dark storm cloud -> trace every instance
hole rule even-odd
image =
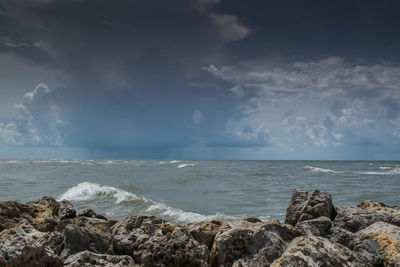
[[[371,60],[375,61],[380,58],[393,59],[399,59],[400,29],[400,21],[397,16],[400,9],[400,2],[395,0],[382,1],[372,0],[339,0],[335,1],[323,0],[291,0],[273,1],[255,0],[245,4],[240,0],[224,1],[217,6],[218,10],[239,16],[244,23],[254,31],[246,42],[239,42],[230,45],[231,55],[235,59],[266,58],[271,60],[289,62],[293,61],[316,60],[329,56],[340,56],[350,60]],[[246,51],[245,56],[240,52]]]
[[[276,154],[297,158],[318,155],[318,151],[340,151],[341,155],[365,155],[359,148],[350,153],[352,147],[378,147],[383,150],[397,146],[400,140],[399,48],[400,40],[400,22],[396,12],[400,6],[397,1],[303,1],[177,0],[166,1],[52,0],[0,0],[0,139],[3,144],[14,145],[83,147],[96,156],[168,157],[181,154],[194,158],[198,150],[201,155],[222,155],[234,158],[236,154],[243,158],[266,157],[275,158]]]
[[[236,116],[228,94],[223,91],[215,93],[215,87],[198,88],[188,85],[193,80],[202,80],[205,74],[201,67],[212,61],[218,63],[221,49],[228,43],[242,39],[249,34],[249,30],[239,23],[238,18],[229,14],[212,12],[217,1],[194,0],[190,1],[101,1],[80,0],[76,1],[0,1],[2,26],[0,26],[0,48],[2,52],[35,63],[37,67],[57,70],[62,78],[54,82],[47,96],[48,101],[55,103],[60,110],[59,121],[63,126],[62,130],[54,131],[41,127],[47,116],[31,114],[31,110],[43,104],[32,102],[25,113],[18,109],[20,116],[4,127],[4,138],[12,143],[40,144],[50,138],[42,138],[43,133],[54,134],[63,145],[85,147],[96,150],[119,150],[135,148],[141,150],[160,148],[168,149],[200,144],[205,145],[214,144],[213,138],[227,137],[231,141],[223,140],[227,145],[240,146],[254,142],[251,138],[242,139],[225,130],[225,121]],[[202,119],[193,117],[197,109]],[[9,133],[12,128],[16,133]]]

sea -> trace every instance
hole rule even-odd
[[[72,201],[78,212],[89,208],[112,219],[118,219],[139,214],[151,214],[181,225],[198,221],[215,219],[229,221],[253,217],[263,220],[275,218],[283,222],[294,188],[298,188],[309,191],[316,189],[330,192],[333,198],[334,205],[355,205],[367,199],[383,202],[388,205],[400,205],[400,162],[386,161],[208,161],[182,160],[109,160],[51,159],[39,160],[1,159],[0,164],[0,200],[20,200],[24,202],[33,201],[45,196],[52,196],[59,200],[66,199]]]

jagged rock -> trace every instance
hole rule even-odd
[[[281,224],[278,220],[274,219],[272,219],[264,222],[260,225],[260,229],[264,229],[264,230],[276,233],[285,241],[290,241],[299,236],[301,236],[301,232],[299,231],[291,225],[287,224]]]
[[[110,228],[110,233],[112,236],[112,243],[114,251],[118,254],[131,255],[137,263],[143,266],[207,266],[209,259],[209,252],[206,246],[199,243],[193,238],[189,231],[181,227],[173,225],[153,216],[143,215],[139,215],[123,219]]]
[[[385,266],[400,266],[400,227],[384,222],[377,222],[358,232],[357,233],[358,236],[363,239],[370,239],[376,241]]]
[[[280,266],[285,267],[295,267],[318,266],[373,266],[368,262],[367,262],[356,253],[344,246],[337,243],[333,243],[326,238],[315,236],[303,236],[295,239],[291,242],[282,256],[274,261],[271,266],[276,267]]]
[[[33,212],[28,205],[24,204],[19,201],[0,201],[0,231],[14,227],[22,223],[22,219],[32,222],[33,220],[32,216]]]
[[[352,232],[356,232],[376,222],[382,221],[399,225],[398,224],[398,218],[400,215],[400,211],[397,207],[393,207],[387,206],[382,203],[369,200],[363,202],[356,206],[347,207],[341,206],[336,206],[337,216],[335,217],[334,224],[346,229]]]
[[[206,245],[211,251],[211,248],[213,244],[215,236],[223,225],[223,223],[219,221],[213,221],[215,220],[208,222],[207,221],[203,222],[193,223],[188,225],[187,228],[192,236],[201,244],[202,244]]]
[[[251,217],[243,219],[248,222],[255,223],[259,223],[263,222],[259,219],[255,217]]]
[[[44,235],[43,236],[38,242],[39,242],[41,246],[45,247],[49,247],[51,249],[59,256],[66,246],[66,237],[62,234],[59,232],[55,231],[53,232],[49,232]]]
[[[55,227],[57,224],[59,219],[58,218],[59,213],[60,203],[56,201],[53,197],[48,196],[44,196],[43,198],[37,201],[29,202],[27,204],[33,211],[32,217],[34,218],[32,224],[37,230],[46,232],[50,231],[54,231]]]
[[[356,252],[368,262],[370,262],[374,266],[379,266],[381,262],[381,257],[376,242],[368,239],[362,240],[355,234],[343,228],[336,226],[332,226],[329,231],[329,235],[327,236],[331,242],[335,242],[345,246],[352,250]]]
[[[109,255],[105,254],[98,254],[88,251],[83,251],[76,254],[69,256],[64,262],[64,266],[69,267],[115,267],[113,266],[120,267],[124,266],[131,267],[137,266],[131,257],[126,255],[122,256]]]
[[[261,226],[257,229],[245,228],[235,228],[218,233],[215,238],[214,244],[211,251],[211,266],[269,266],[273,260],[277,258],[282,254],[286,247],[286,243],[277,233],[267,230],[268,226]]]
[[[72,204],[69,200],[65,200],[65,199],[60,202],[59,214],[59,218],[62,219],[66,219],[75,218],[76,216],[76,211]]]
[[[109,252],[110,244],[110,239],[108,235],[104,234],[102,235],[90,228],[83,226],[79,226],[75,224],[67,224],[61,232],[66,238],[66,249],[68,249],[68,254],[71,254],[86,250],[98,253],[105,253]]]
[[[327,192],[323,192],[318,190],[315,190],[310,193],[297,189],[295,189],[290,203],[287,209],[285,223],[295,226],[299,222],[314,219],[319,217],[324,216],[332,220],[335,218],[336,214],[334,207],[332,203],[332,199],[331,195]]]
[[[68,224],[72,224],[76,225],[80,227],[86,227],[92,229],[100,234],[106,233],[117,221],[113,220],[107,220],[89,217],[88,217],[80,216],[82,217],[77,217],[73,219],[66,219],[60,222],[58,226],[57,225],[57,230],[60,231]]]
[[[327,236],[329,233],[329,229],[331,228],[332,222],[329,218],[321,216],[315,219],[309,220],[304,221],[300,222],[296,225],[296,229],[300,231],[302,235],[306,235]]]
[[[87,209],[83,211],[77,216],[81,217],[85,217],[96,218],[106,220],[108,219],[104,216],[95,212],[91,209]]]
[[[0,234],[0,266],[11,266],[16,267],[20,266],[22,267],[29,266],[36,267],[49,266],[62,266],[62,263],[54,251],[48,246],[44,246],[41,240],[46,234],[35,230],[31,225],[24,223],[17,228],[4,230]]]

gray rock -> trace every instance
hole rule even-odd
[[[79,226],[75,224],[67,224],[61,232],[66,238],[66,248],[70,251],[67,253],[71,254],[86,250],[98,253],[105,253],[109,252],[110,246],[110,239],[108,235],[104,234],[103,235],[90,228],[82,226]]]
[[[279,220],[273,219],[272,220],[268,220],[262,223],[259,227],[259,229],[263,229],[267,231],[273,232],[277,234],[285,241],[290,241],[299,236],[301,236],[302,233],[296,229],[296,228],[291,225],[287,224],[283,224],[278,221]]]
[[[341,244],[358,253],[360,257],[364,259],[365,262],[370,262],[372,266],[380,266],[381,262],[382,262],[376,242],[368,239],[362,240],[355,234],[343,228],[337,226],[333,226],[330,230],[328,237],[331,242]]]
[[[138,215],[121,220],[111,227],[109,231],[112,237],[113,250],[118,254],[131,255],[136,262],[142,266],[207,266],[209,259],[209,252],[206,246],[202,245],[193,238],[189,231],[181,227],[173,225],[153,216],[143,215]]]
[[[294,226],[299,222],[314,219],[323,216],[331,219],[332,220],[335,218],[336,214],[334,207],[332,203],[332,197],[328,192],[324,192],[316,190],[310,193],[297,189],[295,189],[290,203],[287,209],[285,223],[290,224]]]
[[[83,251],[76,254],[69,256],[64,262],[64,266],[69,267],[115,267],[113,266],[120,267],[125,266],[130,267],[139,266],[134,263],[133,259],[129,256],[123,255],[125,256],[119,256],[103,254],[98,254],[88,251]]]
[[[65,200],[65,199],[60,202],[59,214],[59,218],[62,219],[66,219],[75,218],[76,216],[76,211],[72,204],[69,200]]]
[[[285,267],[330,266],[373,266],[367,262],[356,253],[346,247],[339,244],[331,242],[327,238],[315,236],[303,236],[297,238],[292,241],[282,256],[274,261],[271,266],[276,267],[280,266]]]
[[[286,247],[286,243],[277,233],[266,230],[269,228],[261,226],[257,229],[243,228],[234,228],[217,234],[211,252],[211,266],[269,266],[273,260],[277,258],[282,254]]]
[[[0,266],[26,267],[27,266],[37,267],[52,266],[62,266],[62,262],[53,250],[49,246],[44,246],[40,241],[46,234],[35,230],[31,225],[24,223],[19,228],[3,230],[0,234]]]
[[[338,226],[346,229],[352,232],[356,232],[376,222],[382,221],[399,225],[398,224],[398,218],[400,215],[400,211],[397,207],[393,207],[387,206],[382,203],[369,200],[363,202],[356,206],[347,207],[341,206],[336,206],[337,215],[334,220],[334,224]]]
[[[87,209],[83,211],[77,216],[81,217],[85,217],[96,218],[106,220],[108,219],[104,216],[95,212],[91,209]]]
[[[322,236],[324,237],[328,235],[332,224],[332,222],[329,218],[325,217],[322,216],[315,219],[303,221],[298,223],[295,228],[300,231],[303,235],[311,235]]]

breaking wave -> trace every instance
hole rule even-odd
[[[225,216],[221,214],[211,215],[204,215],[197,213],[184,211],[176,208],[171,207],[163,203],[154,201],[114,187],[106,185],[101,185],[89,182],[82,182],[63,193],[58,199],[59,201],[65,199],[78,202],[93,201],[97,200],[101,202],[107,201],[111,201],[115,204],[124,205],[132,210],[125,215],[133,214],[131,213],[138,214],[144,213],[154,215],[173,222],[183,224],[200,221],[216,219],[227,220],[234,219],[231,217]]]

